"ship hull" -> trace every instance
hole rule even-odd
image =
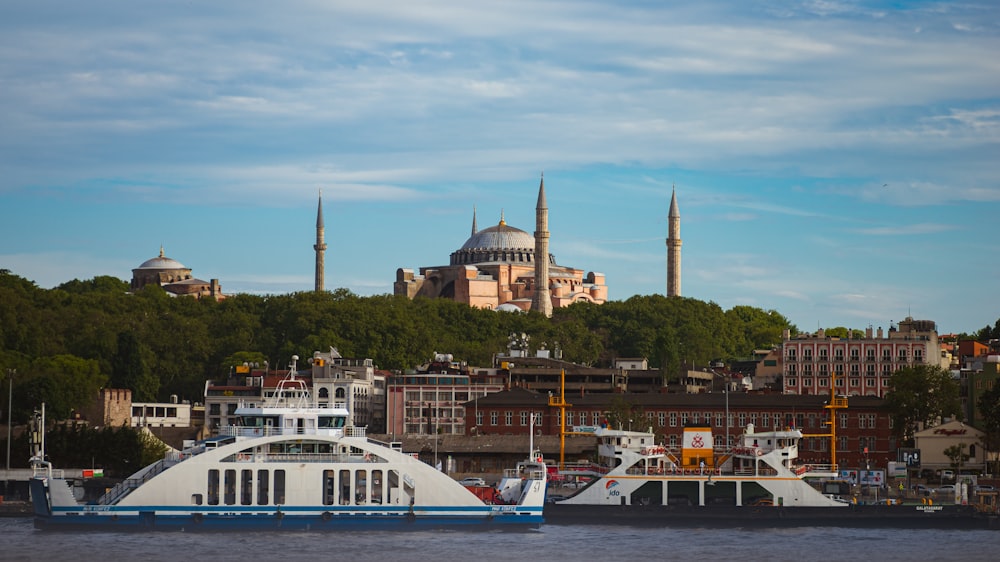
[[[754,507],[720,506],[625,505],[622,506],[566,504],[558,502],[545,507],[545,520],[547,525],[573,525],[588,524],[641,526],[721,528],[738,527],[822,527],[826,526],[871,528],[1000,529],[1000,517],[981,513],[971,506],[944,505],[852,505],[841,507],[793,507],[771,506]]]

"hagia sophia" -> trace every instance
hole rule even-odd
[[[397,270],[394,293],[412,298],[419,296],[447,298],[481,308],[516,310],[536,310],[550,316],[552,308],[583,301],[601,304],[607,300],[608,291],[603,273],[591,272],[584,275],[584,270],[557,264],[554,256],[549,252],[548,211],[543,177],[540,184],[536,209],[536,227],[534,236],[524,231],[507,224],[502,215],[497,225],[478,231],[474,212],[471,237],[457,250],[452,253],[448,265],[420,267],[418,275],[411,269],[401,268]]]
[[[392,292],[412,299],[416,297],[447,298],[479,308],[515,311],[534,310],[551,317],[553,308],[564,307],[577,302],[606,303],[608,296],[605,274],[557,264],[555,257],[549,251],[548,210],[543,176],[540,182],[536,207],[536,221],[534,235],[506,223],[502,213],[498,224],[481,230],[477,229],[475,209],[473,213],[471,235],[450,257],[448,265],[420,267],[417,273],[407,268],[397,269]],[[225,298],[217,279],[207,282],[193,277],[190,268],[164,255],[162,246],[158,256],[147,260],[132,271],[131,291],[137,291],[149,284],[158,284],[170,295],[221,300]],[[680,296],[680,263],[681,257],[680,218],[675,190],[671,197],[668,220],[666,296]],[[315,254],[315,291],[325,291],[325,233],[321,192],[317,208]]]

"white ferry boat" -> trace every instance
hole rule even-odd
[[[294,357],[290,373],[262,405],[242,404],[236,411],[242,424],[225,428],[220,435],[178,452],[169,452],[163,459],[131,475],[93,504],[81,504],[74,498],[71,482],[47,463],[36,459],[31,491],[37,529],[72,528],[158,530],[305,530],[467,528],[536,527],[542,523],[547,474],[545,465],[532,455],[513,469],[507,469],[490,504],[441,471],[389,445],[365,438],[365,428],[345,426],[350,414],[344,407],[317,407],[304,381],[295,375]]]
[[[719,452],[713,449],[713,436],[709,427],[686,427],[680,452],[655,443],[655,433],[598,428],[595,433],[598,440],[598,464],[563,467],[562,473],[591,478],[585,486],[572,495],[549,504],[546,510],[546,524],[618,523],[631,525],[724,526],[838,526],[928,528],[1000,528],[994,505],[986,511],[971,505],[904,505],[891,500],[865,505],[821,491],[823,482],[838,484],[834,467],[798,463],[798,444],[803,434],[797,429],[757,432],[749,424],[736,446]]]
[[[572,504],[609,505],[653,504],[691,506],[722,505],[742,506],[763,505],[842,508],[847,504],[823,494],[804,480],[804,467],[796,467],[798,441],[803,437],[798,429],[758,432],[750,425],[737,445],[726,452],[715,453],[712,446],[713,438],[710,427],[685,428],[680,454],[654,442],[655,434],[602,428],[597,429],[599,465],[595,481],[561,503]]]

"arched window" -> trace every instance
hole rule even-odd
[[[319,389],[319,398],[324,399],[330,398],[329,397],[329,389],[324,387]]]
[[[346,398],[346,393],[344,388],[337,388],[335,392],[335,395],[336,399],[342,399]]]

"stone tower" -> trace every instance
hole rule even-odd
[[[672,194],[668,218],[668,236],[666,240],[667,254],[667,297],[681,296],[681,250],[682,242],[680,238],[680,216],[677,203],[675,187]]]
[[[316,242],[313,247],[316,253],[315,264],[315,291],[319,292],[325,290],[325,252],[327,248],[325,241],[325,232],[322,208],[322,195],[320,190],[319,196],[316,227]]]
[[[544,187],[544,175],[542,175],[536,207],[536,230],[534,234],[535,242],[535,288],[532,303],[532,309],[542,313],[549,318],[552,314],[552,302],[549,285],[549,248],[548,211]]]

